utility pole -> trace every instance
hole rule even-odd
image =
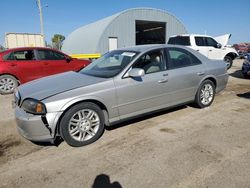
[[[38,9],[39,9],[40,20],[40,24],[41,34],[43,37],[43,43],[45,47],[45,37],[44,33],[43,20],[42,8],[41,4],[41,0],[37,0]]]

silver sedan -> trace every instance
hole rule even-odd
[[[20,86],[15,93],[15,113],[18,131],[23,136],[27,139],[36,142],[53,142],[59,138],[63,138],[70,146],[83,146],[91,143],[97,140],[102,134],[106,126],[112,125],[118,122],[154,111],[188,103],[194,103],[197,107],[202,108],[207,107],[212,104],[215,94],[219,92],[225,88],[228,80],[228,76],[225,63],[222,61],[211,61],[199,53],[188,48],[180,46],[162,45],[145,45],[121,49],[109,52],[80,71],[78,72],[67,72],[39,79]]]

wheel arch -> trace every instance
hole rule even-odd
[[[211,75],[207,75],[209,76],[204,77],[200,82],[197,88],[197,92],[199,88],[204,81],[208,80],[212,81],[215,87],[215,91],[217,87],[217,81],[215,77]]]
[[[7,75],[13,76],[17,81],[19,86],[21,83],[20,79],[15,75],[10,73],[0,73],[0,76]]]
[[[109,116],[107,107],[101,102],[99,100],[95,99],[82,99],[84,100],[80,100],[73,103],[66,107],[63,112],[58,119],[56,126],[55,132],[56,131],[54,134],[54,136],[55,140],[57,136],[60,136],[60,124],[62,119],[66,112],[72,108],[72,107],[77,105],[81,103],[88,102],[93,103],[100,107],[103,112],[105,120],[105,125],[109,125]]]
[[[217,82],[215,78],[213,77],[208,77],[204,80],[202,81],[208,80],[212,81],[215,87],[215,90],[217,86]]]
[[[226,54],[224,58],[227,56],[231,58],[233,61],[238,55],[237,54],[233,52],[230,52]]]

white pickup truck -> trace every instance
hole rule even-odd
[[[224,35],[216,37],[213,38],[213,37],[205,35],[191,34],[182,34],[184,35],[179,35],[171,36],[168,41],[168,44],[183,45],[191,48],[199,52],[210,59],[220,60],[224,60],[225,61],[227,65],[227,69],[231,68],[233,61],[238,55],[237,51],[232,47],[228,45],[227,44],[229,39],[231,35],[229,34]]]

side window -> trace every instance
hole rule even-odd
[[[64,60],[65,58],[65,56],[63,54],[55,52],[52,52],[54,56],[55,59],[58,60]]]
[[[38,55],[40,60],[61,60],[65,59],[65,56],[64,55],[53,51],[47,50],[38,50]]]
[[[12,52],[10,53],[9,53],[5,55],[4,55],[3,59],[6,60],[15,60],[14,53]]]
[[[146,54],[145,54],[141,57],[137,61],[133,66],[133,68],[139,68],[144,69],[145,73],[146,74],[158,72],[165,70],[165,62],[163,56],[163,52],[161,50],[157,50],[157,51],[150,52]]]
[[[34,52],[33,50],[24,50],[22,51],[16,51],[11,53],[7,56],[6,57],[7,60],[27,60],[25,61],[29,60],[33,60],[35,59]]]
[[[188,36],[177,36],[175,37],[171,37],[168,42],[168,44],[172,44],[181,45],[188,46],[192,45],[190,43],[190,37]]]
[[[168,59],[168,68],[171,69],[181,68],[183,67],[195,65],[201,64],[201,61],[199,59],[189,52],[183,49],[177,48],[169,48],[167,49]]]
[[[197,46],[206,46],[205,42],[204,37],[195,37],[195,42]]]
[[[197,65],[202,64],[200,60],[194,55],[192,53],[188,52],[190,56],[192,63],[191,61],[192,65]]]
[[[217,48],[217,43],[214,39],[210,38],[207,37],[206,40],[207,46],[212,46],[216,48]]]

